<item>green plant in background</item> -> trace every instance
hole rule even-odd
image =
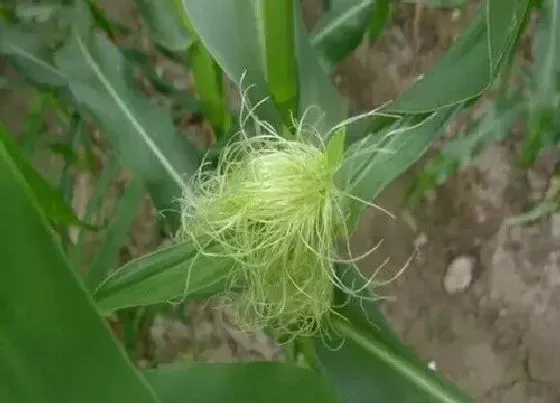
[[[479,117],[472,120],[467,129],[456,137],[446,142],[441,152],[429,161],[416,181],[412,183],[409,192],[409,201],[416,202],[424,192],[446,182],[449,177],[457,173],[464,167],[472,163],[480,151],[490,144],[504,140],[512,134],[515,127],[521,127],[526,133],[523,146],[518,159],[520,166],[525,168],[533,164],[543,151],[555,146],[558,142],[560,123],[557,112],[560,107],[560,4],[554,1],[540,1],[534,3],[540,12],[537,17],[537,22],[531,45],[533,62],[529,68],[519,67],[513,63],[512,54],[508,64],[502,72],[494,87],[495,102]],[[557,208],[558,193],[553,188],[544,201],[523,214],[511,218],[510,223],[518,223],[539,218]]]
[[[354,268],[354,259],[335,249],[336,240],[349,238],[362,212],[385,188],[428,150],[457,112],[470,106],[504,73],[531,11],[540,7],[544,22],[538,49],[558,49],[552,30],[557,29],[558,1],[486,0],[466,29],[432,71],[389,104],[364,116],[352,117],[330,80],[330,71],[354,49],[366,34],[375,41],[389,20],[394,5],[387,1],[344,0],[326,2],[322,19],[310,34],[304,28],[300,1],[234,0],[216,3],[203,0],[135,1],[160,57],[166,57],[191,73],[198,97],[194,99],[155,70],[149,56],[128,42],[132,30],[113,22],[93,0],[78,1],[24,2],[1,6],[0,52],[18,72],[7,87],[29,85],[35,94],[21,148],[4,126],[0,127],[0,212],[2,220],[0,243],[4,270],[0,271],[0,400],[8,402],[177,402],[181,401],[466,402],[472,399],[432,370],[396,337],[378,309],[366,279]],[[128,330],[125,344],[133,359],[137,332],[154,307],[171,300],[202,300],[226,293],[239,308],[240,324],[264,329],[286,345],[286,362],[240,364],[180,363],[140,372],[132,366],[101,316],[116,313]],[[160,213],[161,231],[176,240],[172,245],[130,261],[118,269],[120,251],[136,210],[147,193]],[[50,141],[37,122],[50,110],[67,130],[63,139],[46,147],[64,160],[58,184],[49,183],[33,165],[32,155]],[[178,117],[203,115],[211,125],[214,141],[209,149],[199,150],[175,124]],[[84,171],[99,178],[82,219],[71,210],[75,171]],[[559,98],[549,85],[536,85],[541,105],[530,110],[533,126],[553,131],[551,116]],[[109,222],[95,220],[105,193],[122,169],[131,175]],[[224,75],[241,88],[241,77],[252,87],[243,100],[251,115],[250,122],[228,108]],[[481,122],[476,136],[450,148],[449,155],[477,149],[496,134]],[[84,236],[102,229],[103,239],[92,259],[86,259]],[[157,106],[139,87],[138,74],[156,95],[166,99],[166,107]],[[546,61],[539,69],[557,78],[557,59]],[[89,123],[103,131],[103,142],[88,133]],[[324,341],[324,324],[337,348]],[[506,102],[501,106],[507,113],[517,109]],[[104,159],[93,151],[102,148]]]

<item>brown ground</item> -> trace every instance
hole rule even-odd
[[[527,226],[508,227],[503,220],[542,199],[549,185],[554,158],[545,158],[531,171],[521,171],[515,166],[514,157],[519,144],[514,140],[486,149],[473,165],[440,189],[413,211],[402,211],[399,207],[411,173],[401,178],[384,193],[378,202],[398,214],[397,220],[390,220],[373,210],[366,213],[354,241],[357,250],[365,250],[380,238],[385,239],[381,253],[362,263],[364,272],[372,271],[381,259],[390,256],[392,267],[398,268],[410,257],[416,247],[418,252],[412,264],[398,280],[377,292],[393,297],[382,305],[397,332],[427,360],[434,361],[437,367],[483,402],[525,403],[551,403],[560,401],[560,256],[560,214]],[[387,32],[375,46],[363,45],[338,69],[335,81],[355,111],[370,108],[396,96],[439,58],[468,19],[467,15],[451,11],[436,11],[414,6],[404,6]],[[158,316],[151,330],[151,337],[155,343],[157,360],[164,361],[181,356],[213,361],[263,359],[278,359],[280,352],[266,337],[237,333],[234,325],[217,320],[212,310],[190,307],[188,324]],[[130,243],[129,254],[140,254],[155,246],[146,225],[146,216],[154,217],[149,210],[140,213]],[[472,279],[461,273],[446,276],[450,264],[457,256],[473,260]],[[130,2],[109,2],[116,15],[130,17]],[[443,283],[462,282],[467,286],[451,295]],[[1,109],[13,115],[13,109],[3,105]],[[309,1],[311,15],[315,6]]]

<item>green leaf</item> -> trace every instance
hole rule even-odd
[[[55,144],[49,144],[48,148],[55,153],[58,151],[64,160],[64,162],[58,180],[58,191],[65,202],[71,204],[73,199],[74,189],[74,183],[75,175],[70,170],[70,166],[77,165],[78,159],[75,149],[77,152],[82,144],[85,136],[84,129],[84,122],[82,118],[77,112],[73,112],[67,120],[67,130],[64,137],[64,142],[58,143],[58,150]],[[67,252],[72,245],[69,231],[60,231],[60,240],[64,251]],[[59,110],[60,115],[65,117],[65,111]]]
[[[511,0],[489,0],[487,3],[487,19],[490,59],[493,76],[497,74],[500,64],[503,60],[512,50],[521,34],[528,12],[530,0],[516,0],[512,2]]]
[[[53,2],[48,2],[45,4],[36,4],[28,2],[21,2],[16,4],[14,10],[14,14],[17,19],[26,22],[44,22],[48,20],[54,16],[58,10],[62,5],[61,3]]]
[[[94,0],[84,0],[89,10],[89,12],[96,26],[108,35],[113,41],[117,41],[117,34],[130,34],[131,30],[127,26],[123,25],[116,21],[110,19],[107,16],[104,9]]]
[[[558,202],[554,201],[544,200],[529,210],[511,217],[506,220],[506,223],[510,225],[517,225],[535,221],[540,219],[555,211],[558,207]]]
[[[420,199],[426,191],[444,183],[451,176],[458,173],[460,169],[472,163],[480,151],[491,143],[501,141],[513,133],[512,127],[525,116],[526,102],[517,92],[510,100],[501,100],[483,116],[477,121],[473,122],[466,133],[460,133],[455,137],[446,141],[442,150],[432,159],[426,165],[422,172],[411,184],[407,192],[407,196],[411,205]]]
[[[516,225],[537,220],[557,210],[560,205],[560,181],[557,174],[550,179],[550,183],[545,196],[544,200],[543,200],[529,210],[511,217],[506,220],[506,223],[510,225]]]
[[[122,197],[119,202],[117,209],[111,220],[102,243],[93,262],[90,267],[85,280],[85,283],[89,290],[94,290],[105,279],[111,268],[115,267],[118,263],[119,252],[123,245],[127,234],[133,221],[136,216],[140,202],[142,201],[145,191],[139,179],[133,179],[128,185]]]
[[[47,217],[54,223],[58,225],[74,224],[86,229],[95,229],[95,227],[79,220],[70,206],[67,205],[60,193],[47,182],[26,160],[22,154],[18,145],[2,123],[0,121],[0,143],[8,153],[27,182]]]
[[[429,7],[457,7],[466,4],[469,0],[402,0],[404,3],[421,4],[427,5]]]
[[[394,7],[394,3],[390,0],[376,0],[373,5],[370,19],[369,28],[369,36],[370,42],[374,42],[380,37],[388,23],[391,17]]]
[[[183,4],[190,21],[202,44],[232,81],[239,84],[244,77],[242,85],[244,90],[249,86],[254,86],[247,94],[248,101],[253,105],[266,99],[255,112],[262,119],[268,122],[280,132],[282,125],[281,115],[274,105],[267,81],[266,76],[265,53],[260,40],[261,36],[257,17],[256,2],[244,0],[216,1],[209,2],[205,0],[184,0]]]
[[[160,76],[156,67],[151,59],[148,55],[137,49],[130,47],[120,47],[120,50],[123,56],[135,67],[141,69],[155,90],[170,98],[173,102],[175,104],[182,102],[187,105],[190,112],[195,113],[200,113],[200,106],[197,100],[190,96],[186,92],[175,87],[175,85],[164,77]]]
[[[180,16],[183,30],[190,33],[195,39],[189,50],[188,54],[190,61],[192,73],[196,89],[201,102],[204,114],[211,124],[218,138],[230,132],[232,120],[229,113],[227,100],[225,95],[223,81],[223,74],[216,62],[201,42],[190,20],[185,8],[182,0],[174,0],[174,12]]]
[[[258,19],[259,13],[254,1],[249,8],[245,0],[234,0],[226,2],[208,2],[201,0],[183,0],[193,26],[205,47],[230,78],[238,84],[244,76],[243,89],[253,86],[247,94],[248,101],[253,105],[266,99],[255,112],[262,119],[266,121],[282,133],[282,117],[272,101],[273,97],[267,75],[267,62],[263,27]],[[298,115],[294,118],[300,118],[306,113],[306,123],[316,124],[320,134],[325,132],[346,117],[347,108],[334,87],[328,74],[321,69],[320,63],[310,43],[303,25],[300,5],[297,1],[295,9],[294,27],[295,31],[295,49],[297,61],[298,82],[289,85],[299,85],[299,100]],[[324,118],[317,123],[319,117]],[[224,41],[224,36],[230,40]]]
[[[321,67],[320,62],[312,46],[304,26],[301,5],[296,8],[295,26],[296,34],[296,49],[298,65],[300,94],[299,117],[305,120],[305,124],[311,124],[326,140],[332,128],[346,118],[348,113],[348,108],[332,82],[330,77]]]
[[[294,0],[281,0],[275,1],[257,0],[257,8],[261,29],[261,41],[264,48],[266,77],[270,91],[277,107],[282,115],[286,126],[290,127],[292,123],[291,118],[298,115],[298,86],[297,63],[295,54],[294,13]]]
[[[538,94],[538,98],[543,98],[549,102],[553,101],[558,91],[558,83],[560,71],[560,1],[556,0],[544,0],[541,15],[541,19],[538,25],[533,44],[533,50],[535,62],[535,77]]]
[[[345,403],[369,403],[402,402],[427,403],[465,403],[474,401],[451,383],[446,381],[436,372],[428,368],[428,363],[419,359],[413,351],[402,343],[390,327],[367,291],[362,291],[360,299],[354,297],[350,298],[341,292],[337,292],[335,304],[339,315],[335,316],[332,323],[335,339],[330,341],[333,345],[329,346],[324,338],[316,338],[315,349],[320,369],[335,388],[340,400]],[[343,282],[348,286],[354,289],[365,285],[364,280],[358,276],[354,268],[339,268]]]
[[[36,142],[42,132],[43,132],[44,126],[43,118],[49,107],[48,96],[37,92],[31,92],[24,123],[23,136],[23,140],[21,146],[21,153],[23,157],[31,162],[36,145]]]
[[[330,140],[325,150],[325,154],[330,166],[334,167],[338,167],[342,163],[344,154],[345,137],[345,133],[344,128],[339,128],[341,129],[336,130]]]
[[[547,108],[539,108],[532,104],[533,108],[530,112],[530,122],[529,131],[523,140],[523,145],[519,161],[521,167],[527,167],[534,163],[540,154],[542,150],[548,147],[552,147],[558,143],[558,127],[560,127],[560,119],[557,118],[557,112]]]
[[[142,179],[157,208],[164,213],[176,226],[178,222],[177,206],[172,203],[180,196],[185,184],[183,178],[193,173],[198,167],[200,157],[184,136],[178,134],[172,123],[169,112],[153,104],[131,85],[131,77],[128,65],[116,47],[102,35],[92,34],[88,39],[74,31],[66,44],[55,56],[56,64],[68,79],[70,91],[82,107],[91,114],[104,129],[124,168],[130,169],[137,177]]]
[[[334,345],[324,345],[328,338],[318,338],[315,343],[318,365],[337,390],[340,400],[346,403],[385,402],[389,401],[427,403],[437,402],[448,403],[471,402],[469,398],[427,368],[427,363],[423,362],[401,343],[391,330],[374,304],[366,299],[350,298],[337,291],[336,307],[338,315],[333,318],[333,331],[343,339],[333,341]],[[355,143],[349,148],[338,179],[347,184],[346,189],[360,199],[367,201],[375,199],[383,189],[423,155],[429,147],[441,134],[457,108],[450,108],[434,113],[426,118],[418,117],[404,118],[378,133]],[[338,268],[342,279],[349,288],[355,289],[364,285],[363,279],[359,278],[353,268]],[[365,204],[357,201],[346,208],[350,212],[348,227],[354,229]],[[363,297],[369,296],[364,290]]]
[[[92,221],[95,215],[100,209],[105,196],[108,191],[112,181],[116,178],[119,171],[119,166],[114,155],[109,155],[108,164],[104,167],[99,176],[96,183],[92,194],[88,201],[84,215],[84,220],[88,222]],[[85,238],[83,231],[79,231],[76,245],[70,245],[68,252],[68,258],[72,266],[79,269],[81,268],[82,258],[85,246]]]
[[[183,299],[209,295],[221,290],[224,284],[224,279],[232,263],[226,258],[212,258],[200,255],[190,242],[183,242],[171,247],[165,248],[131,261],[110,275],[99,287],[94,294],[98,307],[105,313],[119,308],[146,305],[169,301],[173,299]]]
[[[368,28],[373,4],[374,0],[339,0],[334,3],[332,8],[323,16],[311,34],[311,42],[313,46],[319,53],[322,57],[322,62],[328,71],[330,71],[360,45]]]
[[[457,108],[449,108],[434,113],[424,120],[412,119],[405,119],[395,124],[387,129],[353,144],[348,150],[345,162],[341,169],[339,180],[346,184],[346,190],[362,200],[368,201],[373,200],[395,179],[404,172],[424,154],[435,140],[441,136],[447,124],[454,115]],[[348,222],[348,228],[354,228],[364,207],[362,202],[356,201],[349,207],[350,215]]]
[[[279,403],[335,403],[336,399],[330,386],[316,373],[284,363],[262,362],[226,364],[218,363],[178,363],[143,372],[146,378],[156,392],[162,403],[206,403],[210,402],[239,403],[256,402]]]
[[[554,146],[558,141],[558,134],[560,126],[560,118],[557,113],[560,105],[560,2],[556,0],[547,0],[542,2],[541,16],[533,40],[533,57],[534,61],[532,80],[532,90],[529,96],[529,132],[525,138],[520,160],[522,166],[527,166],[533,163],[544,148]]]
[[[0,26],[0,54],[8,56],[16,68],[18,72],[37,84],[42,85],[56,87],[63,86],[66,81],[64,75],[52,64],[52,54],[44,40],[44,36],[39,33],[25,31],[22,29],[15,27]]]
[[[496,75],[501,62],[506,54],[510,53],[522,26],[527,12],[528,0],[515,0],[514,4],[509,0],[488,0],[487,8],[481,8],[471,24],[463,33],[434,68],[421,79],[408,89],[391,105],[387,109],[395,112],[406,113],[422,113],[450,106],[476,97],[488,89]]]
[[[3,264],[0,273],[0,393],[3,402],[32,403],[40,402],[49,403],[71,402],[94,403],[120,403],[124,402],[157,403],[153,393],[149,387],[138,375],[123,354],[107,325],[96,313],[86,292],[69,266],[60,248],[55,243],[33,195],[4,146],[0,143],[0,187],[3,197],[0,197],[0,219],[5,230],[0,231],[0,252]]]
[[[182,28],[180,17],[173,8],[173,4],[169,1],[135,0],[136,6],[146,24],[151,37],[157,44],[170,51],[175,52],[184,52],[193,44],[193,38]]]

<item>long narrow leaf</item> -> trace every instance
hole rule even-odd
[[[87,38],[74,31],[66,46],[55,55],[56,64],[68,79],[70,91],[82,106],[89,111],[106,132],[112,145],[119,156],[122,166],[129,169],[139,178],[143,180],[157,208],[177,223],[177,215],[172,213],[179,207],[173,203],[181,193],[184,186],[184,177],[194,172],[199,164],[199,156],[184,136],[179,136],[172,124],[170,114],[154,105],[130,85],[131,78],[128,66],[117,48],[102,35],[94,34]]]
[[[143,198],[145,190],[141,182],[137,179],[133,179],[128,185],[126,190],[120,201],[116,211],[107,230],[106,234],[86,277],[86,285],[90,290],[94,290],[108,274],[111,268],[115,268],[118,262],[119,252],[124,243],[125,238],[136,215],[139,205]]]
[[[217,64],[208,53],[193,30],[181,0],[165,1],[136,0],[136,4],[148,26],[153,40],[161,46],[170,51],[174,52],[181,58],[188,58],[195,84],[205,115],[212,125],[218,137],[230,130],[231,120],[224,91],[222,73]]]
[[[488,88],[498,72],[498,68],[505,55],[510,53],[515,40],[519,35],[528,7],[528,0],[516,0],[512,6],[511,1],[495,0],[488,0],[487,8],[482,7],[474,18],[469,28],[465,30],[436,66],[420,80],[402,94],[388,109],[396,112],[409,113],[422,113],[449,106],[477,97]]]
[[[457,7],[465,4],[469,0],[402,0],[404,3],[423,4],[429,7]]]
[[[274,99],[267,80],[266,53],[264,36],[265,28],[259,19],[259,8],[254,6],[260,2],[250,2],[250,8],[245,0],[234,0],[226,2],[208,2],[201,0],[184,0],[184,4],[193,25],[202,42],[214,58],[233,81],[239,83],[241,77],[245,77],[242,88],[253,87],[247,94],[249,100],[253,105],[264,99]],[[299,108],[295,118],[300,118],[307,112],[308,123],[317,124],[320,132],[324,132],[346,117],[346,108],[340,96],[336,91],[327,73],[321,68],[319,60],[310,43],[302,22],[300,2],[295,2],[294,28],[295,32],[295,49],[297,61],[298,82],[289,86],[299,85]],[[278,129],[283,125],[281,115],[273,103],[267,101],[260,105],[256,113],[259,117]],[[322,122],[316,122],[319,116],[323,117]],[[223,37],[228,37],[229,41],[223,41]],[[289,62],[288,54],[284,61]]]
[[[82,117],[77,113],[73,113],[69,120],[66,135],[66,141],[62,143],[54,144],[50,147],[61,152],[64,160],[64,164],[62,168],[58,182],[58,190],[61,196],[66,203],[71,204],[74,192],[74,176],[70,169],[71,165],[78,160],[74,152],[79,146],[83,139],[84,123]],[[73,228],[68,231],[61,232],[61,243],[65,252],[68,252],[73,245],[70,236],[71,231],[76,230]]]
[[[341,293],[337,293],[337,312],[342,316],[333,318],[333,330],[336,336],[332,346],[327,345],[324,338],[316,338],[315,345],[319,367],[334,386],[341,401],[347,403],[381,403],[390,402],[441,403],[461,403],[474,402],[470,397],[450,383],[446,381],[437,373],[428,368],[428,363],[423,361],[409,348],[404,345],[391,329],[376,305],[371,300],[371,295],[364,291],[360,299],[353,297],[349,299]],[[340,266],[339,270],[346,285],[353,288],[365,285],[352,268],[346,271]]]
[[[395,3],[391,0],[375,0],[372,9],[369,26],[369,36],[370,42],[375,42],[381,35],[388,23],[392,14]]]
[[[297,65],[295,52],[294,17],[294,0],[281,0],[275,1],[257,0],[261,26],[261,40],[264,47],[267,83],[276,105],[283,117],[285,124],[290,126],[292,118],[298,114],[298,84]]]
[[[58,87],[64,85],[66,81],[64,75],[52,64],[52,55],[45,42],[45,38],[39,33],[25,31],[15,27],[0,26],[0,54],[8,56],[15,65],[18,71],[37,84]]]
[[[87,203],[83,219],[87,222],[93,221],[95,215],[100,209],[102,203],[111,183],[116,177],[119,171],[119,165],[114,156],[110,155],[108,163],[104,168],[98,178],[92,194]],[[73,267],[80,268],[82,261],[82,257],[85,246],[85,237],[83,231],[78,232],[76,243],[68,249],[68,259]]]
[[[329,71],[359,46],[368,28],[371,16],[371,12],[374,0],[340,0],[335,2],[333,7],[325,14],[311,33],[311,42],[314,47],[322,57],[322,61]]]
[[[495,76],[500,64],[504,58],[511,50],[517,39],[520,34],[520,30],[523,25],[528,9],[530,0],[488,0],[486,3],[486,14],[488,35],[489,57],[493,76]]]
[[[45,219],[30,188],[2,144],[0,145],[0,218],[2,225],[0,232],[0,252],[3,262],[0,274],[0,395],[2,402],[33,403],[39,402],[48,403],[72,402],[93,403],[120,403],[124,402],[157,403],[149,386],[139,377],[118,346],[107,325],[96,313],[88,295],[69,266],[59,246],[55,244]]]
[[[316,373],[283,363],[261,362],[254,363],[222,364],[196,363],[171,365],[144,372],[145,377],[155,390],[162,403],[205,403],[212,402],[235,403],[261,402],[274,403],[332,403],[336,401],[331,387]]]
[[[452,108],[433,113],[430,117],[418,122],[411,120],[406,120],[397,124],[386,131],[380,132],[376,135],[355,143],[349,148],[345,162],[340,172],[340,180],[347,184],[349,190],[360,199],[368,201],[373,200],[395,179],[404,172],[424,154],[435,140],[442,135],[447,124],[454,115],[456,108]],[[350,207],[349,228],[354,228],[364,207],[363,203],[357,202]]]
[[[560,1],[556,0],[548,0],[543,2],[542,20],[540,22],[536,35],[534,47],[536,71],[535,78],[537,86],[538,96],[540,103],[550,103],[552,107],[557,106],[552,103],[558,95],[558,83],[560,71]]]
[[[194,29],[204,46],[231,80],[239,84],[244,77],[243,88],[254,86],[247,94],[248,100],[254,105],[258,102],[267,99],[256,112],[259,117],[268,122],[280,131],[282,124],[281,116],[274,104],[266,79],[266,67],[264,59],[264,50],[262,46],[257,11],[254,1],[238,0],[223,1],[189,0],[183,0],[183,4]]]
[[[224,90],[223,75],[217,63],[212,57],[201,41],[196,31],[193,26],[185,8],[182,0],[173,0],[174,9],[174,13],[180,17],[182,29],[194,37],[194,41],[188,53],[190,59],[193,77],[195,82],[196,90],[201,102],[204,113],[212,125],[218,138],[229,133],[231,126],[231,117],[229,113],[227,100]]]
[[[119,269],[104,281],[96,291],[94,295],[98,306],[102,311],[107,312],[120,308],[147,305],[174,300],[182,300],[196,296],[210,295],[221,290],[224,284],[224,279],[232,262],[222,258],[210,258],[198,255],[192,244],[187,241],[131,261]]]
[[[558,141],[558,129],[560,125],[560,119],[557,112],[560,106],[560,2],[556,0],[547,0],[542,2],[541,17],[533,41],[534,62],[533,84],[533,90],[530,96],[529,132],[524,141],[523,150],[520,157],[520,161],[523,166],[527,166],[533,163],[540,154],[542,149],[548,146],[554,146]]]
[[[107,34],[112,41],[116,40],[118,34],[129,34],[131,29],[117,21],[113,20],[107,16],[105,10],[94,0],[85,0],[85,3],[87,6],[92,19],[96,26]]]
[[[31,161],[35,150],[37,140],[44,127],[44,115],[48,108],[47,96],[37,92],[31,92],[23,129],[23,137],[21,147],[21,154],[26,160]]]
[[[61,194],[52,186],[26,161],[13,137],[9,134],[3,124],[0,121],[0,143],[12,159],[24,177],[40,204],[47,217],[58,225],[64,225],[71,224],[79,226],[83,228],[94,229],[94,227],[80,220],[71,208],[64,200]]]
[[[296,6],[295,24],[296,36],[296,52],[297,56],[300,92],[299,101],[299,118],[305,118],[307,124],[312,124],[321,135],[325,135],[330,129],[347,117],[348,109],[344,101],[333,84],[328,73],[321,68],[320,61],[312,46],[304,26],[301,5]]]
[[[157,44],[170,51],[175,52],[184,52],[193,44],[193,38],[181,26],[181,21],[179,15],[173,9],[173,3],[169,1],[135,0],[136,5],[149,30],[150,35]]]

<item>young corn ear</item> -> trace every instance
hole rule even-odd
[[[348,195],[335,185],[335,175],[342,162],[344,139],[344,128],[336,129],[327,146],[323,145],[313,127],[300,123],[296,128],[294,137],[289,139],[279,136],[272,127],[256,118],[252,109],[246,107],[247,117],[241,116],[242,128],[236,139],[222,149],[216,168],[206,172],[202,166],[182,202],[182,237],[190,237],[201,253],[230,259],[233,263],[229,276],[226,297],[238,315],[238,321],[242,328],[248,330],[268,328],[285,337],[314,334],[328,325],[335,285],[342,287],[333,266],[337,258],[335,243],[338,237],[348,238],[342,205]],[[249,136],[245,130],[248,118],[253,119],[260,134]],[[242,112],[246,104],[243,96]]]

